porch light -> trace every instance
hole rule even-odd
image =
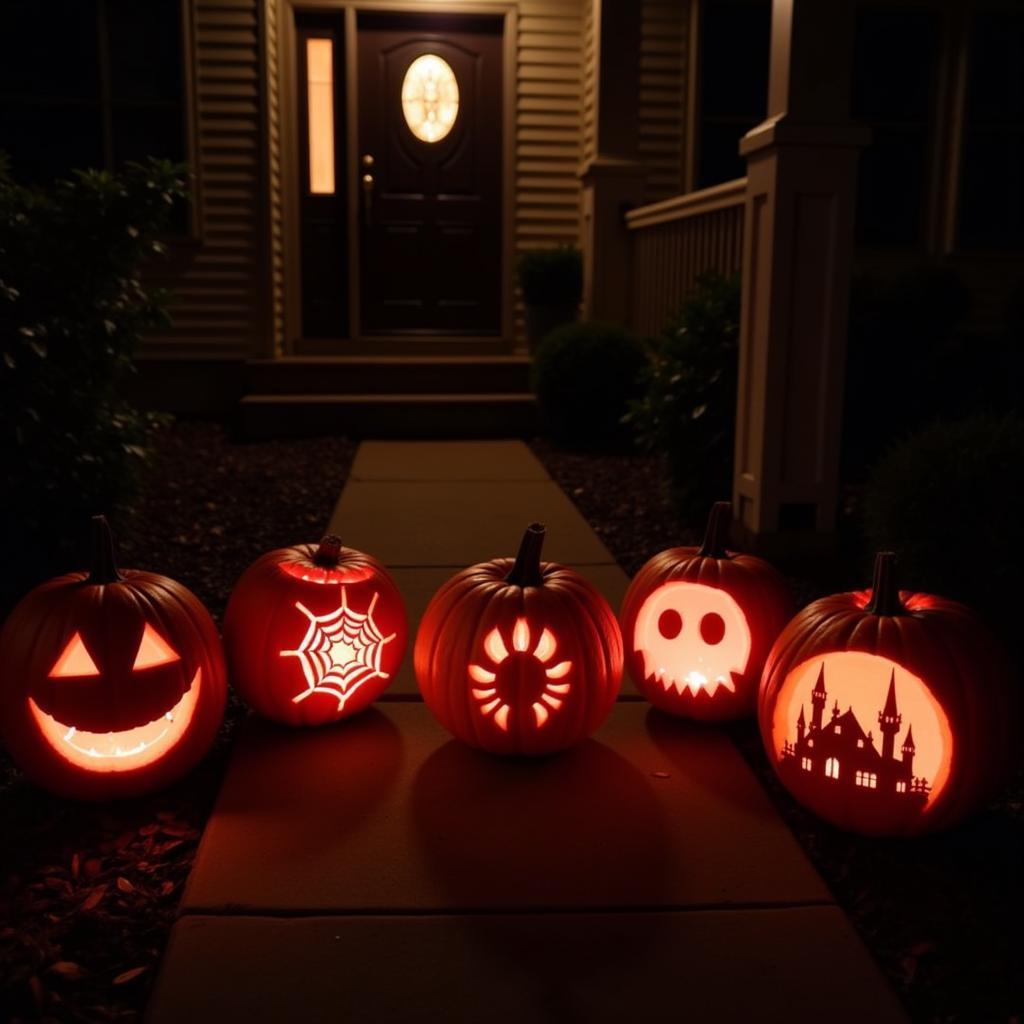
[[[309,141],[309,189],[312,194],[334,194],[335,188],[334,141],[333,80],[333,40],[329,38],[308,38],[306,44],[308,137]]]
[[[457,117],[459,106],[459,87],[451,66],[442,58],[434,54],[423,54],[411,63],[403,80],[401,93],[403,113],[409,129],[416,138],[427,143],[438,142],[449,134]]]

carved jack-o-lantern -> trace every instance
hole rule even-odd
[[[192,767],[210,747],[223,716],[226,694],[224,659],[216,629],[207,611],[193,594],[175,581],[155,574],[115,568],[110,530],[102,516],[94,518],[95,552],[93,571],[63,576],[36,587],[13,611],[0,635],[0,724],[7,749],[29,777],[59,794],[91,799],[132,796],[166,785]]]
[[[578,574],[556,563],[540,563],[545,528],[537,523],[528,528],[516,559],[502,558],[470,567],[449,580],[433,598],[422,619],[415,644],[414,666],[424,700],[441,723],[461,740],[495,754],[541,754],[561,750],[586,738],[599,726],[611,708],[619,690],[622,667],[621,637],[613,613],[600,593]]]
[[[1016,714],[1012,679],[995,640],[965,606],[932,595],[897,592],[893,574],[894,555],[883,552],[877,557],[873,590],[835,595],[811,603],[786,627],[768,658],[759,696],[759,727],[772,765],[794,796],[821,816],[839,826],[870,834],[911,834],[946,827],[973,811],[1005,774],[1011,753]]]
[[[249,567],[235,586],[225,614],[224,639],[234,688],[253,709],[266,717],[290,725],[319,725],[339,720],[363,710],[387,688],[401,664],[407,640],[407,618],[400,592],[382,565],[367,554],[342,546],[338,537],[327,536],[317,545],[304,544],[269,552]]]
[[[753,556],[726,551],[724,544],[731,506],[721,501],[712,508],[703,546],[670,549],[655,556],[640,569],[628,590],[619,616],[626,648],[626,665],[637,687],[653,704],[674,714],[705,720],[721,720],[753,713],[760,672],[772,643],[792,613],[792,601],[784,580],[769,564]]]

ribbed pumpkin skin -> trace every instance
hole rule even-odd
[[[758,699],[758,718],[762,737],[771,765],[778,771],[780,738],[771,735],[776,706],[791,670],[811,660],[846,650],[886,657],[925,683],[947,717],[953,741],[949,776],[932,803],[912,820],[900,822],[895,828],[890,821],[864,815],[831,801],[793,793],[815,813],[843,829],[876,835],[912,835],[948,828],[975,812],[1005,779],[1014,765],[1019,709],[1017,686],[1008,662],[996,638],[970,609],[957,602],[922,593],[898,592],[906,614],[877,614],[869,609],[873,591],[866,590],[828,596],[811,603],[789,623],[771,650],[764,671]]]
[[[635,685],[652,704],[674,715],[705,721],[722,721],[754,714],[761,669],[773,643],[793,613],[793,600],[785,580],[771,565],[755,556],[724,550],[720,557],[702,555],[699,547],[676,547],[655,555],[638,571],[626,593],[619,616],[626,653],[626,668]],[[698,692],[667,690],[654,678],[646,676],[643,656],[638,646],[637,619],[646,600],[662,586],[673,581],[696,583],[724,592],[733,598],[744,616],[750,633],[750,649],[744,672],[732,676],[736,691],[720,687],[711,695],[703,689]]]
[[[100,800],[141,795],[166,786],[190,770],[211,747],[223,716],[226,699],[226,674],[222,649],[215,625],[202,603],[186,588],[172,579],[148,572],[122,570],[123,580],[93,584],[85,573],[73,573],[46,582],[29,593],[12,612],[0,634],[0,733],[9,752],[28,777],[52,792],[77,799]],[[94,732],[121,731],[158,719],[188,689],[198,669],[200,673],[196,706],[185,732],[158,760],[134,769],[91,772],[65,760],[41,733],[27,703],[30,696],[47,713],[64,723]],[[82,678],[49,678],[56,661],[76,632],[80,633],[99,672]],[[149,670],[133,671],[132,664],[147,622],[180,658],[176,662]]]
[[[390,575],[376,559],[352,548],[340,547],[335,564],[326,569],[315,561],[319,545],[302,544],[267,552],[245,571],[233,590],[225,615],[224,636],[232,686],[244,701],[262,716],[290,726],[316,726],[334,722],[362,711],[381,695],[394,679],[404,656],[409,631],[403,599]],[[377,594],[372,617],[382,636],[395,636],[381,648],[380,673],[356,686],[339,710],[339,699],[328,693],[315,693],[299,701],[294,699],[309,687],[299,658],[281,654],[300,647],[311,621],[295,607],[300,604],[318,617],[338,610],[343,586],[348,607],[364,615]]]
[[[421,621],[414,648],[415,672],[423,699],[442,725],[465,743],[495,754],[542,755],[568,748],[593,734],[611,710],[620,689],[623,660],[621,635],[613,612],[596,588],[573,571],[556,563],[540,563],[542,585],[525,587],[505,582],[515,560],[500,558],[465,569],[446,583],[433,597]],[[537,727],[530,694],[542,670],[528,652],[510,655],[513,660],[500,669],[502,691],[525,695],[511,701],[506,730],[499,727],[495,714],[485,714],[471,691],[481,686],[470,678],[469,665],[495,668],[484,647],[486,637],[497,627],[510,651],[516,623],[523,618],[528,624],[532,652],[545,628],[554,636],[557,648],[546,664],[553,666],[569,660],[573,667],[555,685],[571,684],[560,708],[551,710],[543,726]]]

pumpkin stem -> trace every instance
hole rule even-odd
[[[895,571],[896,559],[895,553],[890,551],[877,552],[875,559],[871,598],[866,608],[869,613],[882,616],[890,616],[906,614],[906,609],[900,597]]]
[[[727,501],[720,501],[714,503],[710,511],[703,543],[698,552],[698,556],[721,559],[727,557],[726,545],[731,521],[731,503]]]
[[[108,521],[104,515],[94,515],[92,519],[93,553],[92,567],[86,582],[92,584],[106,584],[122,581],[123,578],[117,569],[114,550],[114,540]]]
[[[342,546],[341,538],[332,534],[323,537],[312,559],[317,566],[324,568],[333,568],[337,566]]]
[[[506,577],[506,582],[519,587],[541,586],[543,582],[540,563],[540,557],[546,531],[544,524],[534,523],[526,528],[514,565]]]

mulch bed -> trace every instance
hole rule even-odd
[[[877,840],[845,834],[821,822],[790,798],[769,766],[755,722],[742,722],[729,727],[730,734],[878,962],[915,1021],[1019,1024],[1024,1017],[1024,941],[1020,940],[1024,910],[1024,770],[982,814],[946,834],[912,840]],[[563,453],[537,441],[534,451],[602,538],[625,571],[632,575],[651,555],[667,547],[698,542],[702,525],[680,522],[667,492],[664,461],[657,455],[599,455]],[[805,602],[834,590],[836,579],[818,580],[801,577],[791,580],[798,600]],[[855,574],[844,585],[863,585]]]
[[[26,782],[0,751],[0,817],[5,829],[0,857],[0,1021],[135,1021],[140,1017],[227,760],[233,731],[243,711],[232,697],[216,748],[200,767],[179,784],[150,798],[109,805],[80,805],[53,798]],[[248,444],[233,444],[219,426],[181,423],[163,432],[135,511],[119,525],[120,564],[151,569],[182,581],[202,599],[219,623],[231,589],[241,572],[265,550],[319,538],[348,474],[356,444],[334,439]]]

